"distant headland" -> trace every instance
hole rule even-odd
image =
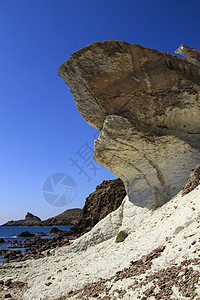
[[[58,215],[42,221],[39,217],[32,214],[33,213],[27,212],[27,213],[24,219],[14,221],[14,220],[9,221],[2,225],[0,226],[73,226],[78,220],[82,211],[83,210],[79,208],[75,208],[73,209],[69,209]]]

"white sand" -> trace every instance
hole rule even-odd
[[[37,299],[55,299],[60,296],[65,295],[72,289],[78,289],[89,283],[97,281],[100,277],[105,278],[112,276],[118,271],[129,266],[130,261],[138,259],[147,254],[160,245],[167,246],[161,256],[153,260],[153,265],[150,272],[179,263],[185,259],[193,258],[200,254],[200,242],[198,239],[200,235],[200,190],[198,187],[193,191],[181,198],[180,193],[169,202],[155,211],[149,211],[144,208],[139,208],[130,203],[126,196],[121,206],[115,211],[102,220],[88,233],[76,240],[69,246],[51,250],[52,256],[36,260],[29,260],[24,262],[5,264],[0,266],[0,279],[4,280],[10,278],[14,280],[20,280],[28,283],[28,289],[24,296],[24,299],[32,300]],[[121,243],[115,243],[116,234],[122,229],[127,229],[130,235]],[[116,282],[114,288],[127,288],[134,279],[129,278]],[[139,290],[127,292],[122,299],[138,299]],[[181,299],[189,299],[187,298],[181,298],[177,290],[174,287],[174,297]],[[53,282],[48,287],[44,284],[48,281]],[[198,295],[200,295],[200,288],[197,288]],[[194,245],[190,246],[193,241],[197,241]],[[200,271],[199,265],[194,267]],[[195,249],[199,253],[193,253]],[[52,279],[47,279],[50,275]]]

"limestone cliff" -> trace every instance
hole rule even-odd
[[[187,180],[191,168],[199,162],[200,136],[200,68],[198,64],[199,51],[187,46],[180,48],[188,50],[181,54],[187,53],[187,60],[179,58],[173,55],[146,48],[139,45],[132,45],[122,41],[107,41],[92,44],[76,52],[59,68],[58,73],[69,86],[76,102],[77,109],[86,121],[91,125],[100,130],[100,134],[95,143],[94,152],[94,159],[99,163],[110,170],[116,176],[123,180],[130,200],[138,206],[150,208],[155,208],[162,205],[183,188]]]

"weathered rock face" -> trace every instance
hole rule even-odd
[[[27,213],[24,219],[15,221],[11,220],[6,223],[1,226],[40,226],[41,222],[42,222],[40,218],[28,212]]]
[[[193,167],[190,173],[190,176],[188,180],[186,185],[182,191],[182,196],[186,195],[187,194],[196,188],[200,183],[200,164],[196,165],[198,166]]]
[[[25,221],[36,221],[41,222],[41,219],[38,217],[34,215],[29,212],[28,211],[25,217]]]
[[[117,116],[108,116],[105,121],[99,137],[95,143],[94,159],[104,166],[109,168],[113,174],[118,175],[124,181],[130,201],[142,207],[155,208],[163,204],[180,190],[182,189],[188,177],[188,166],[192,166],[199,159],[199,155],[198,151],[187,144],[182,140],[173,136],[166,135],[164,136],[151,136],[140,131],[133,127],[127,119]]]
[[[148,125],[165,127],[173,129],[180,129],[186,132],[199,132],[200,126],[195,116],[198,117],[199,102],[197,100],[199,96],[200,70],[188,62],[166,53],[161,53],[155,50],[142,47],[138,45],[131,45],[125,42],[111,41],[95,43],[76,52],[59,69],[58,74],[64,78],[74,96],[78,109],[87,122],[98,129],[101,129],[106,116],[110,114],[114,114],[123,116],[129,119],[134,123],[138,121]],[[190,112],[186,119],[185,117],[186,112]]]
[[[8,221],[8,222],[2,225],[3,226],[71,226],[75,224],[79,219],[82,209],[78,208],[73,208],[75,209],[69,209],[60,214],[56,216],[43,221],[38,217],[28,212],[23,220],[12,221]]]
[[[98,222],[106,217],[110,213],[118,208],[121,204],[126,194],[122,180],[118,178],[118,179],[114,180],[104,181],[99,185],[97,186],[95,191],[88,196],[87,198],[78,222],[73,226],[69,232],[69,235],[73,235],[76,236],[81,235],[91,230]]]
[[[48,219],[41,222],[41,226],[73,226],[79,219],[80,215],[82,211],[83,210],[79,208],[76,208],[72,209],[68,209],[66,210],[62,213],[54,217]]]
[[[141,207],[155,208],[163,204],[183,188],[187,180],[190,169],[199,162],[200,136],[200,69],[198,65],[169,54],[119,41],[108,41],[100,43],[95,43],[76,52],[60,67],[58,73],[69,86],[76,102],[77,108],[85,120],[91,125],[100,130],[99,138],[95,141],[94,159],[99,163],[109,169],[116,176],[123,180],[130,200]],[[188,57],[192,57],[198,62],[198,51],[189,47]]]
[[[181,45],[175,52],[176,53],[178,53],[185,57],[187,61],[191,62],[193,64],[200,66],[200,51],[196,50],[193,48],[185,45]]]

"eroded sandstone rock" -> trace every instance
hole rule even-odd
[[[192,64],[193,60],[188,61],[169,54],[120,41],[105,41],[92,44],[76,52],[59,68],[58,73],[69,86],[76,102],[77,108],[85,120],[91,125],[100,130],[100,135],[95,143],[94,158],[97,162],[109,169],[116,176],[123,180],[130,200],[137,205],[150,208],[155,208],[163,204],[183,188],[187,180],[190,169],[199,162],[200,136],[200,67],[196,64]],[[198,53],[189,49],[193,56],[197,62]]]
[[[188,166],[192,166],[195,162],[199,160],[199,152],[181,139],[171,135],[166,135],[162,136],[156,135],[152,135],[147,132],[145,133],[133,127],[127,119],[123,117],[113,115],[106,118],[98,139],[95,141],[94,159],[105,167],[110,169],[113,174],[120,177],[125,184],[126,189],[129,196],[129,200],[142,207],[155,208],[161,205],[174,196],[183,188],[188,176]]]
[[[182,45],[174,52],[177,53],[178,53],[185,57],[187,61],[191,62],[193,64],[200,66],[200,51],[197,50],[192,47],[186,46],[187,45]]]

